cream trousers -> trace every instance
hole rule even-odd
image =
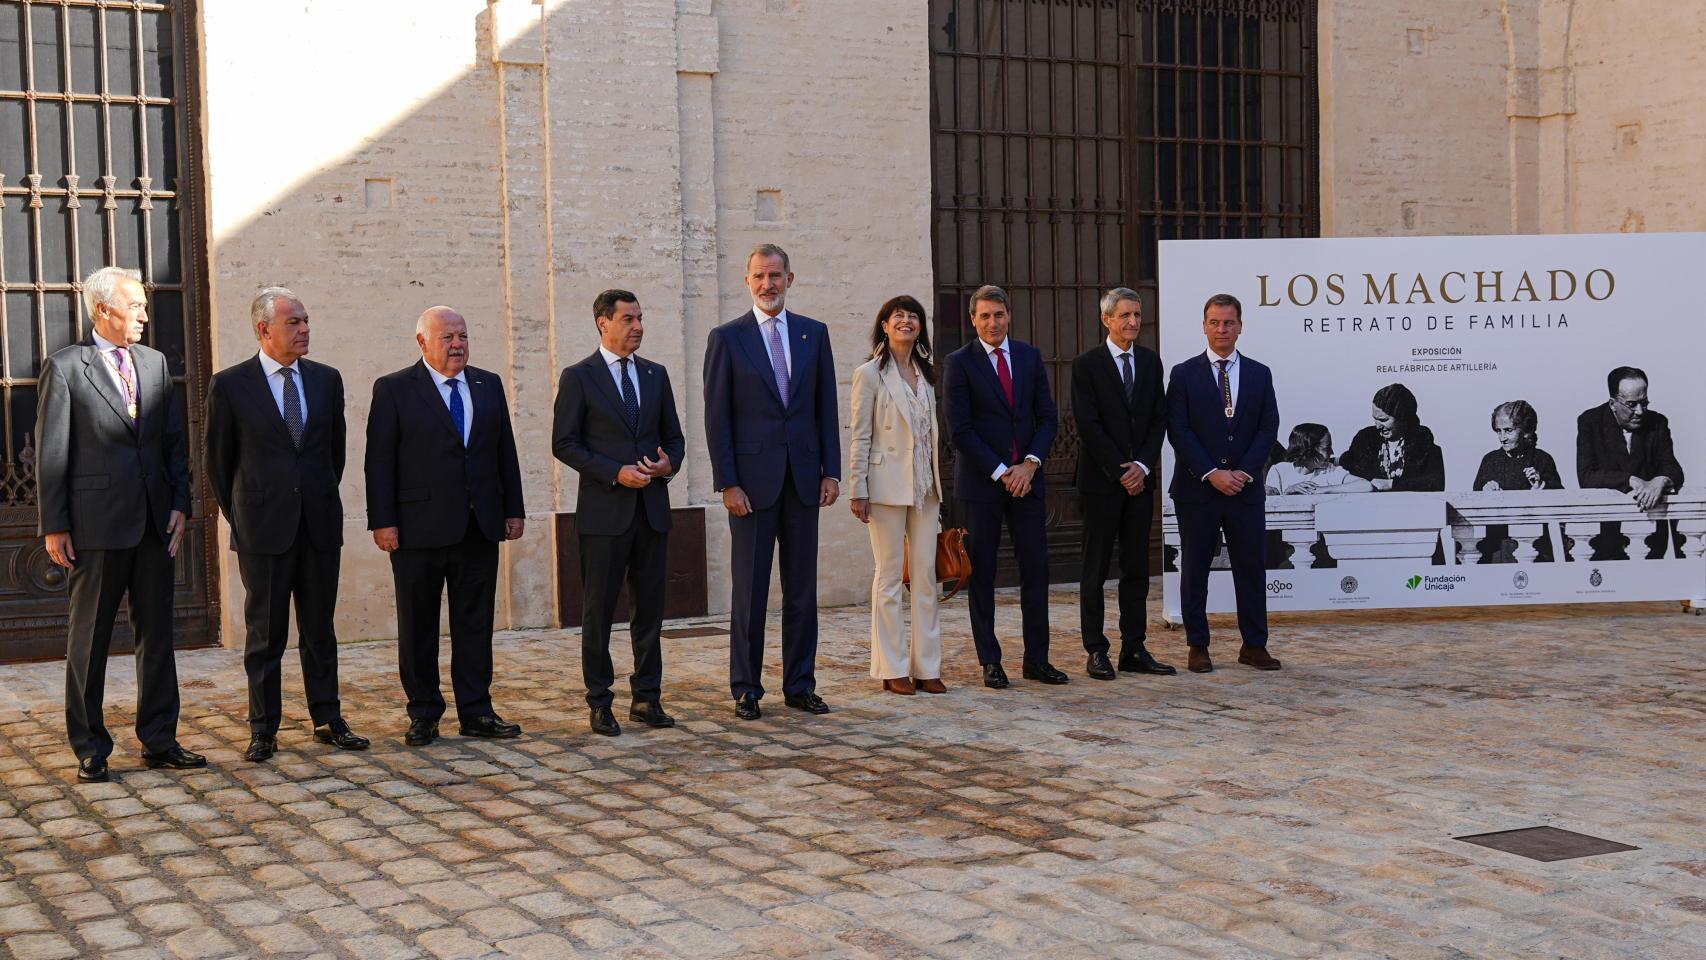
[[[940,501],[932,492],[921,507],[870,504],[869,530],[875,559],[875,572],[872,587],[872,677],[879,679],[913,678],[940,679],[941,643],[938,610],[938,586],[935,580],[936,547],[940,521]],[[913,573],[911,643],[907,644],[903,608],[903,537],[910,538],[911,566]]]

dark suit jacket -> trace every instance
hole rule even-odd
[[[626,408],[601,353],[595,350],[588,358],[563,370],[556,397],[553,426],[553,454],[580,474],[576,516],[577,531],[582,534],[613,535],[625,533],[632,521],[636,505],[642,505],[650,528],[661,533],[672,528],[666,476],[637,490],[620,485],[616,479],[621,467],[633,464],[642,456],[655,459],[660,446],[669,458],[674,472],[679,472],[684,456],[684,441],[668,372],[662,365],[634,356],[639,392],[639,430],[630,429]]]
[[[1223,495],[1201,478],[1215,469],[1241,470],[1253,479],[1236,498],[1245,503],[1261,503],[1266,499],[1263,468],[1278,434],[1279,416],[1270,369],[1240,353],[1237,402],[1230,425],[1226,419],[1218,379],[1205,354],[1199,354],[1173,367],[1166,392],[1167,434],[1177,456],[1169,493],[1177,503],[1206,503]]]
[[[298,361],[298,389],[305,394],[308,411],[300,452],[292,442],[258,356],[217,372],[210,382],[207,399],[204,466],[213,493],[232,530],[232,549],[238,552],[277,555],[289,551],[304,520],[313,549],[325,551],[341,548],[343,512],[339,488],[346,460],[346,428],[342,379],[337,369],[303,358]]]
[[[1134,389],[1128,402],[1118,364],[1103,341],[1075,359],[1072,368],[1072,411],[1080,438],[1076,482],[1081,494],[1125,495],[1119,480],[1124,471],[1120,464],[1139,461],[1151,476],[1145,478],[1148,490],[1160,468],[1160,449],[1164,434],[1163,369],[1157,354],[1141,346],[1133,346]]]
[[[460,544],[467,530],[469,509],[473,511],[483,536],[492,541],[506,540],[505,519],[525,517],[517,454],[503,383],[496,374],[470,366],[464,369],[474,416],[465,449],[442,395],[423,361],[376,380],[367,430],[365,472],[368,495],[369,530],[397,526],[401,548],[431,548]]]
[[[975,501],[994,501],[1009,496],[1003,486],[990,478],[999,465],[1011,465],[1015,443],[1021,459],[1029,455],[1045,462],[1058,430],[1058,415],[1040,353],[1034,346],[1008,338],[1010,372],[1013,380],[1013,404],[1009,404],[985,348],[976,337],[947,357],[944,367],[943,405],[949,435],[957,451],[954,493],[957,497]],[[1045,476],[1039,468],[1027,497],[1043,498],[1045,491]]]
[[[1628,449],[1608,402],[1582,412],[1577,421],[1577,469],[1579,485],[1583,488],[1607,488],[1629,492],[1631,475],[1647,481],[1661,475],[1671,479],[1673,491],[1684,483],[1683,469],[1675,454],[1673,441],[1667,418],[1649,409],[1640,429],[1634,432]]]
[[[55,352],[43,366],[39,377],[36,431],[39,534],[70,532],[74,548],[81,550],[129,549],[141,542],[145,523],[152,522],[159,538],[169,540],[166,529],[171,511],[191,512],[186,423],[174,391],[164,355],[140,343],[129,347],[138,385],[139,422],[131,423],[124,398],[91,341]]]
[[[751,311],[710,331],[704,363],[705,429],[715,491],[739,485],[755,510],[773,506],[781,492],[784,475],[791,473],[797,494],[807,505],[818,503],[821,477],[840,478],[839,429],[836,375],[826,326],[819,322],[789,310],[787,317],[792,362],[790,401],[784,406],[755,314]]]

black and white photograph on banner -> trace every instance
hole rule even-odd
[[[1704,598],[1706,588],[1706,424],[1685,415],[1706,397],[1693,365],[1706,337],[1685,304],[1701,302],[1706,234],[1176,241],[1161,244],[1160,353],[1168,369],[1202,350],[1203,303],[1214,293],[1231,293],[1242,305],[1243,330],[1235,351],[1271,367],[1281,424],[1264,467],[1266,593],[1274,610]],[[1163,501],[1165,615],[1178,619],[1179,529],[1173,502]],[[1209,609],[1232,610],[1231,566],[1223,548],[1211,567]],[[1169,480],[1177,463],[1168,449],[1162,469]]]

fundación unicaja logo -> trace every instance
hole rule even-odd
[[[1413,590],[1419,587],[1423,580],[1422,575],[1413,575],[1407,580],[1405,584],[1407,588]]]

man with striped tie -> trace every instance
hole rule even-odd
[[[1262,670],[1280,670],[1280,662],[1269,654],[1264,562],[1265,510],[1264,464],[1277,438],[1279,416],[1271,369],[1236,350],[1242,326],[1240,301],[1230,294],[1215,294],[1205,302],[1203,329],[1209,348],[1172,368],[1165,394],[1167,437],[1176,454],[1170,492],[1176,506],[1181,542],[1179,560],[1182,615],[1189,651],[1186,669],[1202,674],[1213,670],[1206,607],[1211,565],[1223,536],[1230,561],[1241,640],[1238,662]]]
[[[685,444],[667,369],[636,354],[644,335],[643,314],[634,293],[613,288],[597,295],[592,305],[601,345],[584,360],[562,370],[554,409],[553,455],[579,473],[576,524],[582,585],[582,664],[591,729],[600,735],[617,736],[621,730],[612,710],[614,670],[609,651],[610,630],[620,592],[626,582],[630,596],[629,631],[633,654],[629,719],[656,728],[675,724],[661,706],[662,657],[660,640],[663,617],[668,533],[672,525],[667,484],[681,466]]]
[[[523,536],[525,515],[517,451],[503,383],[497,374],[468,365],[470,341],[466,319],[449,306],[434,306],[418,317],[415,338],[422,359],[375,382],[367,429],[365,474],[368,496],[368,524],[376,545],[390,556],[396,593],[400,677],[408,698],[406,744],[425,747],[438,737],[438,721],[446,710],[438,670],[440,608],[448,591],[452,685],[462,737],[514,738],[522,728],[497,716],[491,700],[492,642],[500,542]]]
[[[260,347],[256,355],[217,373],[210,382],[206,407],[205,467],[212,491],[230,527],[230,542],[246,592],[244,661],[249,687],[250,743],[243,758],[261,763],[273,756],[282,715],[281,672],[293,600],[296,612],[303,683],[316,740],[346,750],[366,749],[368,741],[354,733],[341,715],[334,620],[343,536],[343,511],[339,489],[347,455],[343,383],[337,369],[308,359],[311,320],[303,302],[285,287],[266,287],[251,302],[251,322]]]
[[[183,536],[191,501],[184,413],[175,396],[165,355],[140,343],[147,320],[147,298],[139,271],[103,266],[84,281],[81,295],[92,330],[88,341],[56,351],[41,367],[36,427],[39,529],[51,561],[69,570],[69,615],[66,660],[66,727],[83,782],[106,782],[113,741],[103,721],[104,681],[110,642],[120,602],[127,599],[135,646],[137,689],[135,728],[145,766],[184,769],[206,766],[205,758],[183,749],[176,740],[179,700],[173,643],[173,561]]]

